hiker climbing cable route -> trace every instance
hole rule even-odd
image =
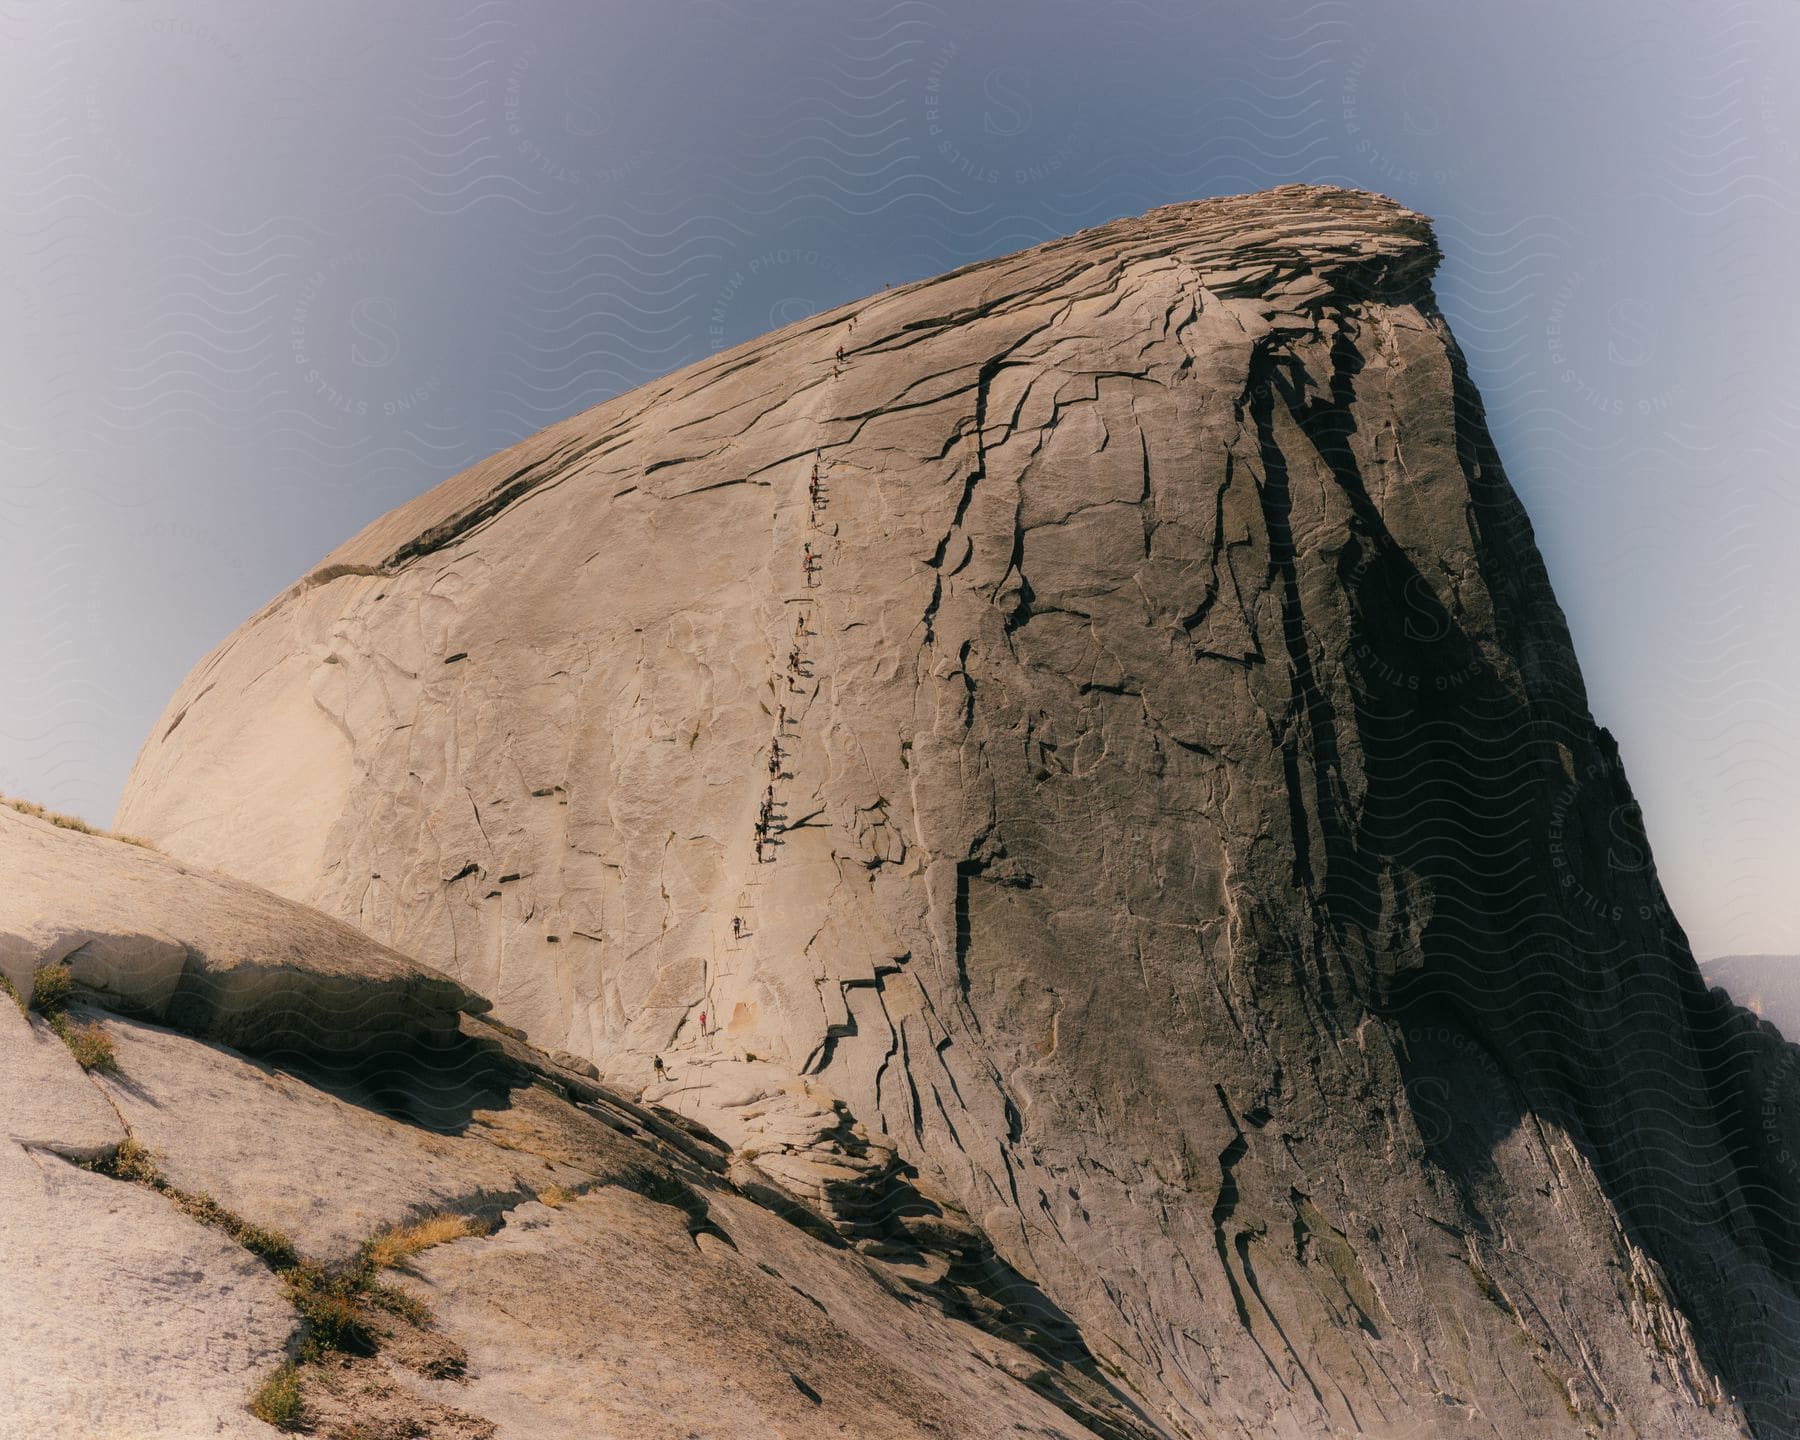
[[[798,746],[782,743],[790,734],[790,718],[798,725],[801,711],[790,717],[790,702],[784,698],[779,704],[766,762],[769,782],[752,827],[754,861],[758,866],[779,860],[784,842],[777,837],[787,827],[777,820],[776,784],[794,777],[784,766],[797,762]],[[825,531],[818,549],[810,537],[801,541],[802,584],[811,591],[819,588],[824,565],[823,545],[836,532],[821,521],[829,503],[829,469],[821,447],[815,447],[807,480],[807,529]],[[808,688],[803,682],[813,679],[802,643],[817,633],[811,623],[810,601],[803,600],[797,611],[786,657],[786,695],[805,696]],[[744,937],[741,916],[733,916],[731,933],[734,944]],[[837,348],[837,359],[840,369],[845,360],[843,346]],[[779,526],[781,513],[778,508],[775,518]]]

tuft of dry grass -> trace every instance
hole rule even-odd
[[[44,820],[56,826],[86,834],[100,833],[80,818],[51,810],[34,802],[8,797],[0,797],[0,801],[16,811],[30,817]]]
[[[150,850],[158,850],[157,846],[148,839],[93,827],[78,817],[51,810],[34,802],[11,797],[0,796],[0,802],[22,814],[45,821],[57,827],[88,835],[115,840]]]
[[[579,1198],[579,1192],[558,1184],[552,1184],[537,1192],[536,1198],[539,1202],[552,1208],[559,1208]]]
[[[89,1163],[86,1167],[114,1178],[161,1189],[164,1183],[150,1150],[134,1137],[127,1136],[110,1155]]]
[[[397,1267],[423,1250],[469,1236],[488,1233],[486,1227],[472,1217],[452,1212],[439,1212],[378,1234],[363,1245],[360,1256],[361,1263],[371,1271]]]

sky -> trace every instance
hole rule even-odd
[[[1302,180],[1377,188],[1434,217],[1446,258],[1436,284],[1569,618],[1598,719],[1618,736],[1667,888],[1699,954],[1800,951],[1800,659],[1791,589],[1800,545],[1800,268],[1793,265],[1800,188],[1800,4],[1793,0],[1513,0],[1490,6],[1458,0],[1031,0],[637,0],[307,0],[0,0],[0,789],[105,822],[141,742],[184,673],[262,603],[375,516],[547,423],[812,311],[1160,204]]]

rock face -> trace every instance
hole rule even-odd
[[[589,1083],[477,1018],[384,1046],[382,1065],[333,1036],[292,1030],[243,1031],[278,1046],[281,1066],[197,1035],[84,1005],[81,1020],[109,1037],[116,1068],[85,1075],[46,1020],[0,1000],[0,1435],[70,1440],[150,1440],[274,1436],[249,1410],[252,1392],[297,1355],[307,1432],[334,1440],[377,1435],[446,1440],[587,1435],[756,1437],[821,1433],[871,1440],[1065,1440],[1142,1433],[1088,1358],[1065,1344],[1056,1355],[1007,1318],[914,1247],[858,1253],[713,1138]],[[165,923],[179,898],[183,934],[232,935],[251,952],[314,957],[376,1008],[428,1003],[380,964],[346,966],[340,926],[253,889],[157,861],[141,894],[148,915]],[[423,1217],[462,1219],[471,1232],[383,1274],[426,1318],[407,1325],[374,1309],[380,1343],[303,1348],[326,1333],[297,1309],[290,1286],[297,1262],[345,1274],[368,1241]],[[81,988],[85,1000],[130,1005],[133,974],[157,972],[154,950],[115,951],[105,990]],[[23,821],[43,833],[30,852],[54,872],[60,856],[125,845]],[[35,902],[90,923],[98,913],[83,888],[58,890],[37,874]],[[174,1005],[173,1018],[206,1026],[209,1013]],[[7,847],[7,882],[22,878]]]
[[[35,968],[62,964],[94,997],[128,1013],[180,1025],[192,1033],[264,1051],[281,1049],[365,1051],[456,1030],[459,1011],[487,1011],[488,1003],[458,983],[377,943],[350,927],[225,875],[206,873],[131,843],[67,830],[0,806],[0,972],[20,994],[29,994]]]
[[[703,1124],[865,1246],[936,1233],[935,1266],[1002,1266],[1121,1402],[1105,1423],[1182,1436],[1796,1434],[1796,1054],[1704,987],[1646,856],[1609,843],[1637,815],[1610,738],[1592,722],[1564,623],[1429,284],[1439,253],[1425,220],[1375,195],[1299,187],[1163,209],[815,317],[557,425],[377,521],[254,617],[190,675],[144,747],[118,820],[169,849],[319,907],[493,999],[497,1017]]]
[[[9,1140],[0,1142],[0,1416],[8,1435],[186,1440],[198,1436],[267,1440],[275,1433],[252,1418],[244,1405],[251,1388],[283,1358],[294,1320],[274,1277],[231,1241],[184,1218],[151,1192],[88,1173],[45,1151],[26,1149]],[[0,1021],[0,1045],[14,1039]]]

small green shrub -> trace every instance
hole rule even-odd
[[[376,1341],[359,1302],[370,1287],[366,1274],[332,1274],[312,1262],[303,1262],[282,1273],[288,1296],[306,1325],[308,1338],[321,1350],[363,1355],[375,1353]]]
[[[112,1074],[118,1071],[116,1055],[111,1037],[99,1024],[91,1022],[73,1024],[64,1015],[56,1014],[49,1017],[49,1023],[65,1044],[84,1071]]]
[[[56,964],[37,967],[34,971],[29,1009],[37,1011],[63,1041],[84,1071],[116,1074],[118,1067],[112,1039],[101,1026],[94,1022],[72,1023],[64,1013],[73,995],[75,981],[65,965]]]
[[[233,1237],[245,1248],[257,1256],[273,1269],[283,1269],[298,1263],[299,1256],[292,1242],[281,1232],[267,1229],[240,1220],[232,1230]]]
[[[291,1362],[282,1365],[265,1380],[253,1394],[249,1403],[250,1413],[258,1419],[285,1431],[298,1430],[304,1422],[305,1412],[298,1371]]]
[[[46,1016],[53,1016],[61,1013],[67,1006],[72,996],[74,986],[73,977],[65,965],[57,964],[38,967],[34,970],[30,1008]]]
[[[394,1286],[380,1282],[371,1284],[366,1293],[370,1303],[421,1328],[427,1327],[431,1320],[431,1312],[423,1302]]]
[[[224,1230],[234,1241],[259,1258],[273,1270],[286,1270],[298,1264],[300,1257],[291,1240],[281,1232],[255,1225],[222,1206],[209,1195],[184,1193],[162,1186],[180,1210],[192,1218]]]
[[[164,1183],[150,1151],[135,1138],[128,1136],[110,1154],[90,1162],[88,1168],[116,1179],[142,1184],[161,1189]]]

